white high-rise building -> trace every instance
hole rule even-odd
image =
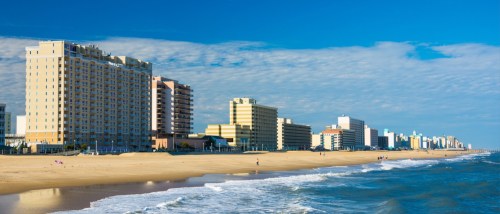
[[[365,126],[365,131],[364,135],[365,139],[365,146],[370,147],[374,147],[378,146],[378,131],[377,129],[369,128],[366,124]]]
[[[388,129],[384,129],[384,137],[385,135],[388,139],[388,148],[391,149],[396,148],[396,134],[393,132],[389,132],[389,130]]]
[[[362,120],[352,118],[348,116],[343,115],[343,116],[338,117],[338,125],[343,129],[353,130],[355,133],[355,146],[351,149],[355,149],[359,150],[364,149],[365,143],[364,144],[365,139],[364,134],[365,136],[364,125],[364,121]]]

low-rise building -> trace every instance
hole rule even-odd
[[[321,145],[323,145],[325,149],[330,150],[354,150],[356,147],[355,136],[355,132],[354,130],[342,129],[335,125],[331,127],[328,127],[323,131],[320,134]]]
[[[249,144],[251,133],[250,126],[246,125],[232,124],[209,124],[204,132],[208,136],[219,136],[225,138],[230,146],[239,148],[243,150],[249,150],[250,145]]]
[[[343,142],[343,131],[340,129],[326,129],[328,130],[324,130],[321,134],[321,140],[323,145],[325,149],[330,150],[342,150]]]

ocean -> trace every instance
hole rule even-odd
[[[57,213],[206,213],[214,214],[219,213],[500,213],[500,153],[481,153],[446,159],[414,160],[409,159],[342,167],[330,167],[288,172],[271,172],[242,175],[229,175],[221,177],[204,177],[207,182],[200,186],[173,188],[164,191],[142,194],[112,196],[91,203],[91,207],[80,210],[65,211]]]

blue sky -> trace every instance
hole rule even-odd
[[[497,132],[500,128],[500,24],[500,1],[253,1],[168,1],[118,2],[96,1],[74,2],[60,1],[27,3],[23,2],[4,2],[0,20],[0,102],[6,102],[15,114],[24,114],[24,46],[35,45],[38,40],[61,39],[84,43],[95,43],[117,55],[128,55],[154,62],[154,73],[177,79],[193,86],[195,93],[195,131],[200,132],[210,123],[228,122],[228,100],[234,97],[249,96],[257,98],[259,103],[280,107],[279,116],[290,117],[297,122],[311,125],[318,132],[326,125],[335,123],[337,116],[344,113],[365,120],[367,124],[380,130],[384,128],[409,134],[414,129],[428,135],[455,135],[460,139],[477,147],[500,148]]]

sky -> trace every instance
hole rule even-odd
[[[344,114],[363,120],[381,134],[384,127],[399,133],[410,134],[414,130],[429,136],[453,135],[477,148],[500,148],[500,48],[500,1],[426,1],[358,1],[248,1],[244,0],[208,1],[185,1],[133,1],[95,1],[75,2],[61,1],[5,2],[0,17],[0,103],[7,103],[7,110],[16,115],[24,114],[25,103],[25,47],[35,45],[42,40],[65,40],[83,44],[96,44],[102,49],[115,55],[125,55],[153,62],[153,74],[176,79],[183,83],[191,85],[194,90],[194,132],[203,132],[207,124],[229,122],[229,100],[235,97],[253,97],[260,104],[278,107],[279,116],[291,118],[297,123],[311,125],[314,132],[319,132],[327,125],[336,124],[338,116]]]

